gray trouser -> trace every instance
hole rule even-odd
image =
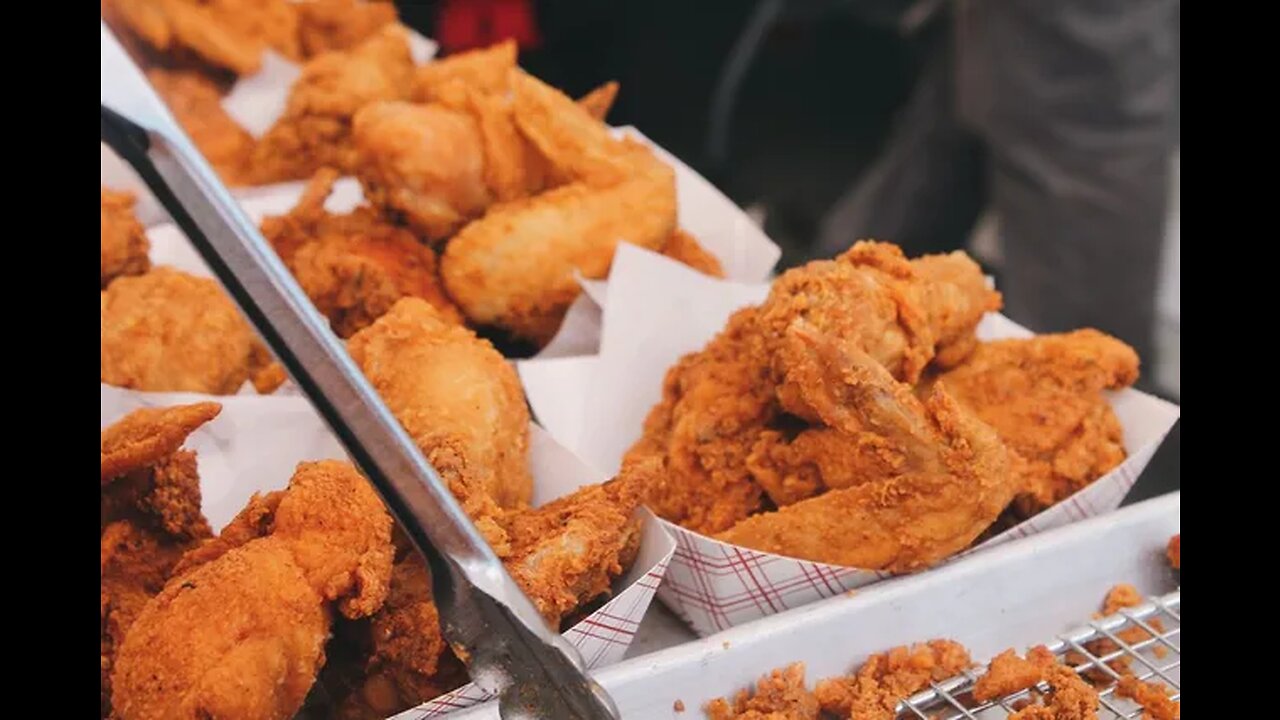
[[[1004,263],[1001,281],[1006,314],[1040,333],[1090,326],[1115,334],[1135,346],[1148,369],[1153,358],[1156,291],[1165,220],[1177,81],[1177,0],[957,0],[953,52],[940,53],[926,71],[882,158],[830,212],[819,240],[822,253],[839,252],[860,236],[900,241],[909,253],[961,248],[973,219],[988,202],[999,216]]]

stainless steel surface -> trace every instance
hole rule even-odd
[[[445,636],[467,663],[473,680],[483,689],[501,695],[502,717],[618,718],[617,711],[605,692],[587,676],[580,655],[544,622],[362,374],[272,250],[180,128],[104,23],[101,52],[102,139],[138,172],[185,233],[376,488],[399,523],[430,562]]]
[[[1101,709],[1111,714],[1105,717],[1132,719],[1142,717],[1142,709],[1131,701],[1117,697],[1115,683],[1121,676],[1109,663],[1127,658],[1130,671],[1139,681],[1160,681],[1172,690],[1171,699],[1180,700],[1180,590],[1157,598],[1150,598],[1141,605],[1095,621],[1060,636],[1045,647],[1080,674],[1093,669],[1109,678],[1112,683],[1098,692]],[[955,720],[959,718],[1002,718],[1014,712],[1017,703],[1032,696],[1030,689],[982,703],[973,700],[970,694],[981,672],[970,670],[960,675],[940,682],[900,703],[897,712],[897,718],[935,718],[939,720]],[[1141,628],[1148,636],[1138,642],[1127,642],[1118,635],[1129,628]],[[1098,640],[1109,640],[1116,648],[1097,656],[1098,647],[1090,648],[1085,645]],[[1042,683],[1036,690],[1043,691],[1048,688]]]

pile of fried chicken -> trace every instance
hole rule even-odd
[[[383,718],[465,684],[465,670],[443,639],[425,561],[400,534],[371,486],[347,461],[302,462],[284,490],[255,496],[216,537],[202,514],[196,454],[181,448],[189,434],[218,415],[219,404],[207,403],[135,411],[102,432],[102,716],[126,720],[156,718],[290,718],[299,710],[318,677],[324,678],[325,714],[345,718]],[[605,595],[636,558],[641,538],[637,506],[649,476],[637,471],[536,508],[530,507],[529,416],[515,371],[488,342],[449,320],[424,301],[408,297],[349,340],[350,353],[552,628]]]
[[[408,31],[397,22],[391,3],[342,0],[296,3],[285,0],[104,0],[104,17],[131,45],[154,85],[198,147],[229,186],[310,179],[305,195],[289,216],[266,219],[263,229],[300,283],[343,338],[368,325],[402,296],[422,297],[453,319],[487,331],[523,353],[549,342],[581,288],[577,279],[605,277],[619,241],[664,253],[709,275],[723,274],[718,260],[678,226],[674,170],[641,143],[615,136],[603,121],[617,94],[617,83],[607,83],[576,102],[519,69],[514,41],[417,66],[411,57]],[[231,80],[256,71],[267,47],[302,64],[280,118],[257,140],[227,114],[220,104]],[[366,202],[350,214],[330,214],[323,206],[334,181],[343,174],[358,177]]]
[[[863,241],[835,259],[816,261],[781,274],[763,304],[739,310],[704,348],[683,357],[666,375],[662,399],[648,414],[641,437],[624,457],[624,465],[658,462],[663,470],[645,499],[659,515],[690,530],[771,553],[857,568],[905,572],[926,568],[969,546],[986,532],[1042,511],[1098,479],[1126,459],[1122,428],[1103,391],[1132,385],[1138,374],[1138,357],[1125,343],[1094,330],[979,343],[974,330],[985,313],[1000,309],[1000,295],[989,287],[978,265],[961,252],[907,259],[895,245]]]

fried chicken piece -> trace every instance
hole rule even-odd
[[[569,179],[568,183],[533,197],[497,204],[481,219],[467,225],[451,241],[442,256],[441,274],[447,291],[472,322],[503,328],[516,336],[542,345],[555,334],[568,307],[581,291],[577,277],[602,278],[607,274],[619,241],[657,250],[675,229],[676,203],[674,172],[647,148],[633,141],[613,139],[605,126],[564,95],[518,70],[510,75],[514,96],[514,115],[519,128],[548,161],[555,177]]]
[[[1025,659],[1021,657],[1011,648],[997,655],[989,664],[988,670],[976,683],[972,692],[973,698],[981,703],[1009,696],[1035,686],[1043,680],[1046,669],[1058,661],[1055,656],[1042,644],[1029,650]]]
[[[720,533],[771,502],[778,507],[793,504],[831,488],[845,488],[871,477],[882,477],[903,463],[899,454],[874,434],[851,435],[827,427],[803,398],[803,391],[791,377],[785,345],[787,327],[802,319],[841,344],[863,351],[910,383],[926,365],[964,345],[983,313],[999,306],[999,296],[986,288],[979,268],[962,254],[907,261],[895,246],[863,242],[835,260],[814,262],[781,275],[763,305],[736,313],[717,337],[668,371],[662,399],[650,412],[642,438],[631,448],[623,462],[658,456],[667,463],[667,476],[653,490],[648,502],[661,516],[698,532]]]
[[[135,411],[102,432],[102,478],[100,560],[101,626],[101,715],[106,718],[112,710],[112,672],[117,651],[147,600],[161,590],[184,551],[213,534],[200,510],[201,497],[194,453],[178,450],[190,432],[217,414],[221,408],[215,403]]]
[[[646,502],[658,515],[696,531],[710,533],[723,531],[762,507],[762,490],[749,474],[747,461],[752,451],[751,439],[774,417],[773,392],[767,361],[762,360],[761,337],[754,331],[755,307],[735,312],[724,329],[701,351],[685,356],[665,374],[662,400],[647,415],[642,436],[624,457],[623,468],[657,459],[664,469],[650,487]]]
[[[866,432],[892,443],[902,462],[884,476],[864,479],[864,483],[824,494],[777,510],[747,518],[718,536],[721,540],[765,551],[816,561],[862,568],[907,572],[928,567],[969,545],[1007,505],[1016,489],[1009,477],[1006,450],[993,431],[954,402],[940,387],[923,404],[916,400],[909,386],[896,382],[885,368],[865,353],[852,348],[843,349],[801,322],[788,333],[785,363],[803,401],[829,426],[855,438]]]
[[[527,506],[532,493],[532,479],[528,466],[529,430],[530,419],[519,379],[512,368],[488,341],[476,337],[473,332],[452,322],[425,301],[410,297],[401,299],[376,322],[353,335],[348,344],[349,352],[392,411],[500,556],[509,545],[501,526],[493,518],[503,509]]]
[[[1051,689],[1045,704],[1028,706],[1010,715],[1010,720],[1097,720],[1098,695],[1074,670],[1061,664],[1056,663],[1047,667],[1044,672],[1044,679]]]
[[[602,485],[592,485],[538,508],[509,513],[505,522],[512,549],[504,561],[513,578],[522,588],[548,622],[556,626],[573,611],[590,601],[608,593],[611,581],[622,575],[635,559],[641,539],[640,522],[636,514],[643,485],[657,473],[648,467],[648,472],[638,469]]]
[[[118,653],[113,678],[115,712],[120,719],[224,717],[289,718],[300,708],[324,660],[324,644],[330,632],[330,602],[347,618],[365,617],[379,610],[387,595],[392,566],[391,519],[367,481],[347,462],[329,461],[300,464],[288,487],[269,500],[255,499],[247,509],[261,537],[239,536],[240,544],[220,538],[208,542],[222,552],[206,553],[201,564],[188,563],[140,613]],[[251,524],[238,517],[241,528]]]
[[[754,691],[742,690],[735,697],[732,703],[723,698],[713,700],[705,708],[709,720],[819,720],[819,706],[814,694],[805,689],[805,669],[803,663],[795,663],[785,668],[776,669],[759,681]]]
[[[418,242],[411,232],[385,221],[368,206],[360,206],[345,216],[330,215],[322,205],[336,177],[336,172],[323,170],[311,179],[300,203],[287,216],[264,219],[263,234],[271,241],[303,289],[340,337],[349,337],[383,315],[402,297],[418,297],[429,302],[451,321],[461,323],[461,315],[440,287],[434,250]]]
[[[120,278],[101,293],[101,381],[110,385],[144,391],[185,391],[221,395],[234,394],[255,373],[266,370],[261,363],[269,357],[236,306],[213,279],[195,277],[170,267],[159,267],[141,276]]]
[[[696,238],[684,230],[677,228],[671,235],[661,249],[662,254],[705,274],[714,277],[724,277],[724,271],[718,259],[703,248],[699,243]]]
[[[331,51],[342,51],[358,45],[384,27],[397,21],[396,7],[391,2],[365,2],[361,0],[314,0],[297,5],[299,16],[299,34],[302,50],[307,58]]]
[[[872,655],[853,675],[822,680],[816,686],[814,694],[822,710],[841,716],[863,720],[894,720],[897,703],[929,686],[930,681],[940,681],[955,675],[973,665],[967,650],[961,644],[945,639],[938,639],[910,647],[900,646],[883,653]]]
[[[308,178],[324,166],[351,173],[356,167],[356,150],[352,138],[352,123],[357,111],[373,102],[407,98],[414,65],[410,53],[405,29],[397,24],[388,24],[351,50],[322,53],[303,64],[300,76],[290,90],[284,113],[257,143],[252,154],[251,167],[255,184]]]
[[[493,200],[485,180],[485,155],[481,133],[474,118],[467,113],[437,105],[417,105],[401,102],[383,102],[368,105],[355,116],[353,135],[358,161],[355,171],[371,204],[402,217],[409,226],[429,240],[446,238],[471,219],[480,215]]]
[[[1157,682],[1142,682],[1132,675],[1125,675],[1120,679],[1116,692],[1117,697],[1132,699],[1143,708],[1143,720],[1178,720],[1180,716],[1180,702],[1171,699],[1171,692],[1167,686]]]
[[[1173,569],[1180,570],[1180,533],[1171,537],[1166,549],[1166,555]]]
[[[604,484],[587,486],[570,495],[536,509],[505,511],[495,519],[510,539],[503,563],[549,624],[557,627],[573,612],[609,592],[611,582],[627,571],[638,554],[641,522],[636,514],[643,485],[651,479],[654,468],[644,468]],[[408,547],[394,569],[388,603],[374,616],[369,629],[365,679],[343,704],[345,718],[383,717],[430,700],[463,684],[467,680],[460,662],[449,652],[440,632],[438,612],[433,602],[429,570],[414,549]]]
[[[112,280],[120,276],[144,274],[150,268],[149,245],[144,229],[134,214],[135,197],[131,193],[114,191],[101,187],[101,288],[105,289]]]
[[[1024,487],[1014,505],[1021,518],[1029,517],[1063,500],[1124,462],[1123,428],[1102,391],[1127,387],[1138,378],[1138,358],[1132,348],[1120,341],[1095,330],[1086,329],[1069,333],[982,343],[963,364],[939,376],[956,398],[994,428],[1016,456],[1014,462]]]
[[[157,68],[147,71],[147,78],[193,142],[227,185],[243,184],[246,164],[253,150],[254,138],[227,113],[222,106],[222,94],[217,85],[206,75],[193,70],[168,70]]]

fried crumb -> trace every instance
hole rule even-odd
[[[870,720],[892,720],[898,702],[927,687],[931,681],[939,681],[955,675],[973,664],[968,652],[962,645],[951,640],[940,639],[908,648],[904,646],[896,647],[884,653],[871,656],[853,675],[822,680],[817,684],[814,693],[822,710],[842,716]]]
[[[999,654],[990,662],[987,673],[980,678],[975,685],[972,693],[975,700],[982,702],[1014,694],[1037,685],[1043,679],[1046,668],[1056,662],[1055,656],[1044,646],[1040,645],[1029,651],[1025,659],[1021,657],[1011,648]]]
[[[1102,612],[1093,614],[1096,620],[1114,614],[1123,609],[1135,607],[1143,603],[1143,598],[1133,585],[1119,584],[1109,590],[1104,600]],[[1107,665],[1116,675],[1095,666],[1081,673],[1087,680],[1095,684],[1109,684],[1115,681],[1115,676],[1129,673],[1132,659],[1125,654],[1107,661]],[[1083,647],[1096,658],[1102,658],[1121,650],[1121,646],[1109,638],[1104,637],[1085,643]],[[1131,647],[1149,640],[1152,636],[1143,628],[1135,625],[1114,633],[1117,638]],[[1090,661],[1084,654],[1074,650],[1067,653],[1066,660],[1071,665],[1081,665]],[[1158,617],[1146,621],[1149,626],[1161,634],[1166,630],[1163,623]],[[1157,645],[1149,649],[1158,659],[1168,655],[1165,647]]]
[[[1143,720],[1178,720],[1180,716],[1180,703],[1171,699],[1169,687],[1157,682],[1142,682],[1132,675],[1126,675],[1121,678],[1116,691],[1118,697],[1131,699],[1143,707]]]
[[[749,690],[741,690],[730,703],[726,698],[719,698],[708,703],[705,709],[709,720],[819,720],[819,706],[814,694],[805,688],[804,663],[795,663],[784,668],[774,670],[758,682],[754,694]]]
[[[1166,555],[1173,569],[1180,570],[1180,534],[1176,534],[1170,539],[1166,549]]]
[[[673,708],[674,712],[679,713],[683,713],[685,710],[685,706],[682,700],[678,699],[673,703]]]
[[[1040,699],[1043,704],[1028,705],[1009,716],[1009,720],[1097,720],[1098,694],[1073,669],[1060,664],[1054,663],[1045,669],[1045,679],[1050,689],[1048,694]]]

